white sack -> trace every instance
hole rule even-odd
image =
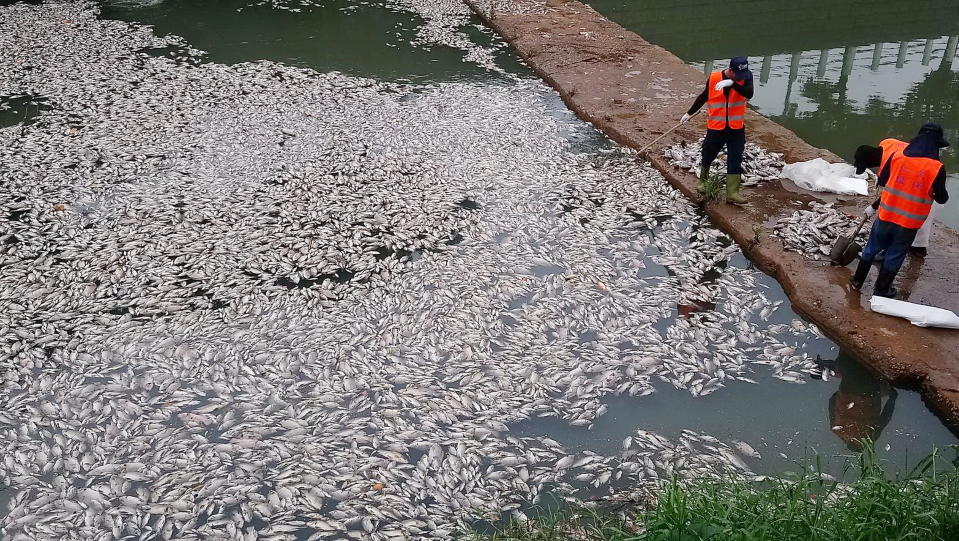
[[[831,192],[841,194],[849,194],[868,195],[868,184],[865,173],[859,176],[855,175],[855,166],[843,163],[831,164],[820,157],[806,162],[798,162],[785,165],[782,171],[782,176],[791,180],[804,189],[821,192]]]
[[[922,327],[939,327],[955,329],[959,329],[959,316],[948,310],[886,298],[875,295],[870,298],[871,309],[875,312],[907,319],[914,325]]]

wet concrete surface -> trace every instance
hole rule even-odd
[[[493,8],[484,0],[466,0],[473,10],[503,36],[543,79],[556,89],[570,109],[619,143],[639,150],[673,127],[704,85],[704,75],[664,49],[649,43],[579,2],[559,0],[498,0]],[[770,234],[770,224],[813,201],[832,202],[843,211],[856,216],[872,197],[842,196],[806,191],[785,180],[744,190],[752,204],[745,208],[708,202],[705,209],[716,225],[736,240],[756,265],[779,280],[795,309],[878,374],[898,386],[921,390],[926,403],[959,435],[959,330],[917,328],[905,320],[871,312],[868,301],[876,273],[872,273],[861,295],[851,290],[847,281],[852,269],[834,267],[785,250],[781,242]],[[903,300],[959,311],[959,234],[940,226],[934,230],[930,253],[925,259],[908,259],[897,280]],[[771,151],[783,153],[787,163],[820,157],[836,163],[842,159],[828,151],[811,146],[789,130],[750,110],[747,115],[747,138]],[[703,114],[660,141],[647,154],[652,163],[678,189],[691,199],[698,199],[695,176],[673,167],[662,155],[662,148],[680,141],[695,142],[706,130]]]

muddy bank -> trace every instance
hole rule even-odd
[[[673,126],[704,85],[704,75],[665,50],[620,27],[579,2],[558,0],[499,0],[493,8],[483,0],[467,0],[473,9],[512,45],[540,76],[556,89],[572,110],[621,144],[640,149]],[[705,209],[716,225],[736,240],[755,264],[778,279],[796,309],[880,375],[897,385],[921,390],[926,401],[954,432],[959,433],[959,331],[917,328],[904,320],[873,313],[868,308],[869,295],[852,292],[846,283],[851,269],[832,267],[785,250],[780,240],[770,235],[772,222],[814,201],[831,202],[849,214],[858,214],[870,198],[829,195],[806,191],[785,180],[745,190],[753,204],[744,209],[718,204],[708,204]],[[934,249],[926,259],[908,259],[897,280],[905,300],[959,311],[959,278],[954,270],[959,262],[959,236],[949,230],[937,227],[933,239]],[[828,151],[813,147],[788,130],[750,110],[747,119],[749,139],[770,150],[783,153],[788,163],[822,157],[833,162],[841,159]],[[649,152],[652,162],[672,184],[690,198],[695,198],[696,177],[672,166],[661,155],[662,148],[679,141],[696,141],[706,129],[701,114],[698,121],[674,132]],[[871,291],[875,271],[863,291]]]

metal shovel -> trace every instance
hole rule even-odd
[[[862,249],[862,247],[855,239],[870,216],[863,216],[855,230],[850,236],[839,236],[830,253],[830,260],[833,265],[846,266],[858,257]]]

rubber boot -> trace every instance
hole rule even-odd
[[[700,194],[706,194],[708,190],[706,184],[709,177],[709,167],[701,167],[701,171],[699,177],[699,182],[697,190]]]
[[[731,174],[726,176],[726,202],[737,205],[744,205],[748,203],[746,199],[740,194],[741,183],[742,183],[741,174],[733,175]]]
[[[874,295],[889,298],[896,298],[898,291],[892,285],[897,273],[881,270],[876,280],[874,291]]]
[[[860,260],[859,264],[854,274],[850,277],[849,281],[853,289],[857,291],[861,290],[864,282],[871,268],[872,262],[867,262]]]

